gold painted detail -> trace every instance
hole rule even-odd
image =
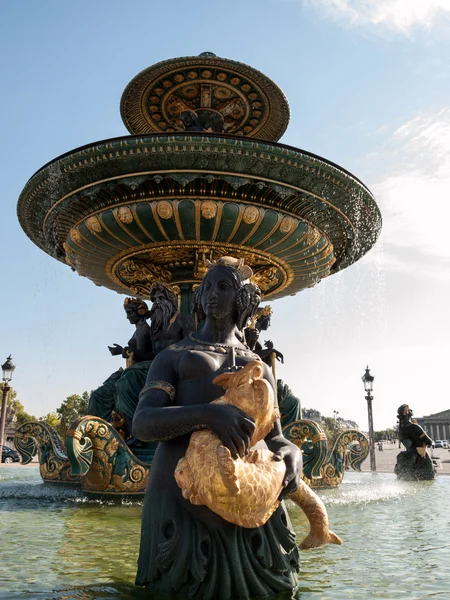
[[[23,464],[28,464],[37,451],[39,456],[39,463],[40,475],[44,481],[63,483],[74,483],[79,481],[78,477],[72,475],[70,462],[69,462],[64,445],[58,434],[51,426],[44,422],[28,422],[18,428],[15,434],[14,444],[16,448],[21,455]]]
[[[129,207],[127,206],[122,206],[117,209],[117,214],[120,221],[125,224],[129,224],[133,222],[133,215]]]
[[[79,229],[73,228],[69,231],[69,235],[72,241],[79,244],[83,242],[82,237],[78,230]]]
[[[87,227],[91,232],[96,233],[100,233],[102,230],[102,226],[100,221],[98,217],[96,216],[91,216],[85,222]]]
[[[156,209],[159,216],[163,219],[170,219],[173,215],[173,207],[171,202],[167,201],[161,201],[157,203]]]
[[[297,220],[289,216],[284,216],[281,222],[280,227],[280,231],[284,233],[288,233],[288,232],[292,231],[297,224]]]
[[[243,221],[247,224],[251,224],[255,223],[258,219],[260,214],[260,210],[257,207],[253,206],[247,206],[244,211],[243,216]]]
[[[167,283],[171,280],[171,272],[158,265],[140,260],[128,259],[121,263],[117,271],[117,275],[120,281],[124,284],[137,296],[149,297],[151,287],[154,282],[161,281]]]
[[[277,286],[280,282],[279,268],[272,266],[271,267],[259,270],[260,271],[255,272],[251,280],[254,283],[259,287],[264,294],[265,294]]]
[[[207,200],[201,203],[201,211],[202,217],[208,220],[213,218],[216,216],[217,212],[217,203],[213,201]]]
[[[251,250],[236,244],[211,243],[207,246],[193,241],[185,241],[177,243],[161,243],[157,245],[148,245],[140,250],[126,250],[108,261],[106,268],[106,274],[111,280],[140,297],[148,298],[151,285],[154,281],[173,282],[178,282],[174,274],[178,268],[184,269],[183,281],[197,283],[203,278],[208,266],[207,261],[214,262],[224,256],[232,256],[239,259],[244,259],[245,263],[252,269],[254,274],[252,280],[259,285],[263,294],[277,293],[289,285],[293,279],[293,272],[290,266],[280,258],[260,250]]]
[[[142,495],[146,489],[150,472],[150,465],[141,462],[130,451],[116,430],[108,423],[97,417],[87,416],[78,420],[68,432],[67,442],[69,457],[75,471],[79,470],[82,475],[80,481],[82,489],[87,491],[107,494],[124,493]]]

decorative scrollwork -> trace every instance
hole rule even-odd
[[[319,424],[314,421],[306,420],[299,420],[290,424],[283,429],[284,436],[300,448],[303,454],[303,471],[302,478],[312,487],[336,487],[342,482],[347,462],[349,466],[356,470],[360,470],[360,466],[367,456],[369,451],[367,436],[356,430],[345,430],[338,435],[331,449],[328,448],[328,443],[325,433]]]
[[[77,420],[68,431],[67,440],[67,450],[73,471],[81,475],[81,488],[91,493],[110,494],[126,493],[131,494],[143,494],[147,486],[150,469],[150,465],[141,461],[134,456],[116,430],[108,423],[99,417],[85,416]]]
[[[72,483],[78,481],[78,477],[71,470],[71,466],[66,453],[64,445],[56,431],[51,426],[44,422],[40,421],[38,422],[29,422],[22,425],[16,431],[14,440],[15,446],[22,458],[22,464],[28,464],[38,452],[39,458],[39,464],[41,477],[44,481],[64,483]]]

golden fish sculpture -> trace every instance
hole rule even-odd
[[[261,361],[252,361],[239,371],[220,374],[212,383],[223,387],[226,391],[214,404],[225,404],[237,406],[255,421],[255,430],[251,440],[249,453],[242,458],[233,459],[230,452],[215,434],[206,429],[192,433],[189,445],[184,457],[179,460],[175,472],[175,478],[185,498],[195,505],[205,505],[226,520],[242,527],[253,528],[264,525],[279,505],[279,498],[285,473],[285,461],[274,459],[274,454],[267,449],[252,448],[256,443],[264,439],[273,427],[275,421],[279,416],[279,411],[274,405],[274,394],[271,386],[263,377],[263,367]],[[310,532],[300,545],[300,549],[314,548],[328,543],[341,544],[341,539],[329,529],[327,511],[322,501],[301,479],[298,489],[287,497],[301,508],[307,517],[310,525]]]

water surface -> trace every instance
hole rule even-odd
[[[344,546],[329,546],[312,551],[302,552],[300,587],[295,597],[304,600],[313,599],[417,599],[430,598],[446,600],[450,597],[450,477],[441,476],[436,482],[398,483],[393,474],[347,473],[340,488],[319,493],[327,506],[332,528],[343,540]],[[148,592],[133,586],[138,551],[142,502],[106,502],[88,498],[75,488],[42,483],[37,467],[0,466],[0,599],[85,600],[140,600],[153,598]],[[299,539],[306,535],[308,528],[307,521],[297,507],[290,505],[289,512]]]

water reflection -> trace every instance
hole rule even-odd
[[[442,476],[436,482],[398,483],[391,474],[348,473],[339,489],[320,492],[328,508],[332,529],[342,537],[344,544],[302,553],[301,582],[297,597],[301,599],[381,599],[447,598],[450,579],[450,546],[448,506],[450,479]],[[138,549],[142,504],[134,502],[114,504],[89,499],[74,488],[43,485],[36,467],[0,467],[0,539],[9,541],[2,545],[2,557],[0,563],[0,599],[90,600],[99,599],[124,600],[157,599],[133,585]],[[306,534],[309,526],[302,513],[293,505],[289,507],[294,526],[301,540]]]

